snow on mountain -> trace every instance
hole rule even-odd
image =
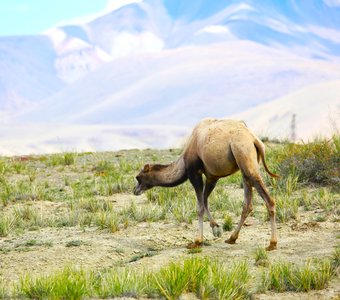
[[[247,125],[260,135],[273,138],[290,139],[292,134],[291,127],[293,115],[295,115],[296,131],[296,140],[302,140],[307,141],[317,137],[327,137],[340,131],[340,80],[320,84],[312,85],[278,99],[255,107],[240,113],[232,115],[230,117],[246,121]]]

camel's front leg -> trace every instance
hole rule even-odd
[[[231,244],[235,244],[235,242],[243,225],[246,218],[252,209],[251,203],[252,199],[252,186],[249,180],[245,177],[243,178],[244,186],[244,202],[243,209],[240,220],[237,227],[228,240],[224,241],[227,243]]]
[[[190,174],[189,179],[195,189],[197,201],[198,223],[198,235],[194,242],[194,243],[188,245],[188,248],[192,248],[199,247],[203,244],[203,219],[205,208],[204,209],[203,188],[203,184],[202,175],[198,173],[192,173],[194,174]]]
[[[212,229],[213,234],[215,237],[219,237],[222,235],[222,231],[220,227],[216,221],[215,221],[210,212],[208,202],[208,198],[211,193],[215,187],[217,182],[217,180],[212,180],[207,178],[204,188],[203,196],[204,198],[204,205],[205,211],[207,215],[210,222],[210,225]]]

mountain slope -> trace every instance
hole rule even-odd
[[[59,80],[54,72],[54,64],[55,56],[52,45],[46,37],[38,36],[20,36],[18,37],[0,37],[0,112],[6,111],[10,113],[14,113],[18,110],[24,108],[40,101],[59,90],[64,86],[63,81]]]
[[[45,122],[52,119],[61,122],[87,124],[162,124],[191,126],[198,120],[207,116],[221,117],[241,111],[262,103],[267,102],[308,85],[340,78],[340,70],[337,65],[324,61],[318,61],[311,59],[301,59],[300,57],[249,42],[236,42],[231,42],[193,48],[191,47],[164,51],[158,54],[139,56],[112,62],[49,99],[42,108],[20,117],[17,122]]]
[[[309,86],[298,91],[273,101],[269,103],[263,104],[238,114],[232,115],[229,117],[244,120],[254,131],[263,136],[267,136],[273,138],[292,138],[291,126],[293,114],[296,116],[296,139],[307,141],[319,136],[329,136],[340,130],[340,80]]]

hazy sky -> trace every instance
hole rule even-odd
[[[17,35],[36,34],[63,22],[87,16],[95,15],[106,10],[116,8],[127,2],[139,2],[143,0],[0,0],[0,36],[9,35]],[[340,6],[340,0],[323,0],[328,6]]]
[[[70,20],[84,16],[92,15],[103,11],[109,7],[121,6],[123,2],[137,2],[132,0],[0,0],[0,36],[7,35],[11,35],[36,34],[45,30],[61,22]]]

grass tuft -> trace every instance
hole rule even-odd
[[[318,290],[326,288],[328,283],[334,274],[334,268],[330,259],[326,259],[313,261],[309,260],[301,266],[287,262],[278,262],[270,265],[268,271],[264,271],[262,275],[262,285],[265,290],[272,290],[278,292],[295,291],[302,292],[306,292],[310,290]]]
[[[265,267],[269,266],[269,257],[268,253],[264,247],[259,247],[259,246],[255,248],[254,253],[255,265],[257,266],[261,266]]]
[[[231,231],[233,228],[233,221],[232,217],[228,214],[225,214],[223,221],[223,226],[222,224],[223,231]]]
[[[13,216],[9,216],[4,214],[1,214],[0,217],[0,237],[4,237],[8,236],[13,227],[14,227],[15,223],[15,219]]]
[[[185,291],[189,282],[188,272],[185,272],[181,265],[175,263],[171,263],[170,265],[161,269],[158,273],[154,275],[154,280],[156,284],[158,294],[168,299],[174,299],[172,300],[178,299],[181,294]]]

